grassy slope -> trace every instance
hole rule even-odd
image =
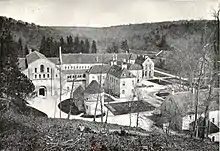
[[[52,150],[56,151],[63,150],[74,150],[79,151],[90,150],[93,143],[96,148],[96,151],[100,151],[101,146],[105,146],[110,151],[135,151],[140,150],[141,146],[147,147],[149,151],[170,150],[181,150],[208,151],[217,150],[218,145],[213,143],[209,141],[204,141],[193,139],[189,137],[180,135],[173,135],[167,138],[164,134],[157,130],[153,132],[145,132],[144,130],[132,128],[132,131],[138,132],[146,135],[138,136],[136,135],[122,136],[117,133],[110,133],[107,135],[98,133],[103,125],[101,123],[97,123],[79,120],[54,119],[50,119],[46,117],[26,116],[18,113],[16,108],[10,108],[10,110],[1,113],[0,120],[0,149],[11,150],[33,151],[38,150],[40,151],[45,150]],[[111,130],[118,130],[123,126],[112,124],[107,124],[106,127]],[[87,129],[87,130],[82,136],[80,131],[76,128],[80,125],[84,125]],[[123,127],[123,129],[128,130],[128,127]]]

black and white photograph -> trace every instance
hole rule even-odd
[[[0,151],[218,151],[220,139],[220,0],[214,0],[0,0]]]

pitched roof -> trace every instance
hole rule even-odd
[[[88,73],[92,74],[107,73],[109,70],[111,66],[107,64],[103,65],[95,65],[91,67],[88,71]]]
[[[212,122],[209,120],[208,119],[209,131],[208,130],[209,134],[215,133],[219,132],[220,128]],[[204,126],[204,117],[202,117],[200,116],[198,120],[199,135],[201,138],[202,134],[203,130],[204,130],[202,126]],[[195,123],[195,121],[194,121],[190,123],[190,126],[192,126],[192,128]]]
[[[27,64],[30,64],[35,61],[39,59],[47,59],[45,56],[37,51],[34,51],[32,52],[26,56],[27,60]]]
[[[117,60],[121,60],[128,59],[134,60],[138,57],[137,56],[136,54],[128,53],[124,53],[112,54],[108,53],[104,54],[96,54],[92,53],[94,54],[62,54],[63,65],[64,64],[83,64],[100,63],[104,62],[102,63],[108,62],[112,59],[114,55],[117,56]]]
[[[59,58],[57,57],[51,57],[47,59],[57,65],[61,64],[60,63]]]
[[[62,73],[65,74],[82,74],[86,73],[87,69],[82,69],[80,70],[62,70]]]
[[[140,64],[134,63],[136,64],[128,64],[128,70],[142,70],[142,66]]]
[[[20,70],[22,71],[26,69],[27,67],[26,68],[25,58],[19,58],[18,61],[19,64],[18,65]]]
[[[80,84],[75,90],[73,93],[73,98],[76,99],[81,99],[83,95],[84,89]]]
[[[85,93],[90,94],[95,94],[104,92],[104,91],[101,87],[99,83],[95,80],[93,80],[86,88],[84,92],[85,95]]]
[[[120,66],[114,65],[112,66],[111,67],[108,72],[108,74],[110,74],[116,77],[121,78],[132,78],[136,77],[125,68],[121,68]]]
[[[195,94],[189,91],[185,91],[187,92],[181,92],[175,93],[173,96],[172,94],[167,97],[165,101],[169,100],[170,99],[172,100],[181,112],[183,116],[187,114],[194,114],[195,112]],[[209,91],[207,90],[200,90],[199,95],[198,113],[201,113],[205,111],[205,107],[207,102],[208,96]],[[211,99],[209,107],[209,111],[214,110],[219,110],[219,101],[217,98],[217,93],[218,93],[220,89],[214,89],[212,95],[212,99]]]

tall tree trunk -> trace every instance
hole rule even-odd
[[[196,93],[196,97],[195,100],[196,98],[195,103],[195,123],[193,128],[194,136],[198,137],[198,118],[197,120],[198,116],[198,111],[199,97],[200,86],[201,82],[202,74],[204,66],[204,61],[202,61],[202,65],[201,66],[198,80],[197,85],[196,91],[197,89]]]
[[[99,100],[98,102],[99,97],[99,93],[98,95],[95,108],[94,119],[93,120],[95,123],[96,119],[96,115],[98,104]]]

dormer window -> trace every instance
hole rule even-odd
[[[212,120],[213,124],[215,121],[215,119],[213,117]]]

